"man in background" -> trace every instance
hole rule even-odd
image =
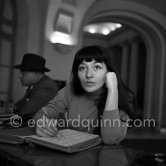
[[[58,91],[58,87],[56,83],[49,77],[44,73],[50,71],[49,69],[45,67],[45,64],[46,60],[42,57],[38,55],[30,53],[23,55],[23,59],[21,64],[19,65],[14,66],[14,68],[19,69],[20,73],[19,77],[22,84],[22,85],[27,87],[26,93],[25,94],[22,99],[15,103],[13,113],[18,115],[22,118],[23,126],[27,126],[28,119],[32,119],[36,112],[42,107],[46,105],[48,101],[52,99],[57,93]]]

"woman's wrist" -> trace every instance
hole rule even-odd
[[[120,109],[116,108],[112,109],[114,108],[110,109],[106,109],[103,111],[113,112],[114,111],[118,111]]]
[[[105,111],[111,111],[118,110],[118,93],[114,91],[112,92],[108,91],[106,103],[105,107]]]
[[[108,94],[117,95],[118,95],[118,90],[116,88],[112,89],[114,88],[108,88]]]

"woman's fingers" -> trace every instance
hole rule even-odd
[[[117,88],[117,78],[115,73],[113,72],[108,72],[106,75],[106,85],[108,89],[113,90]]]
[[[39,136],[44,137],[48,137],[48,135],[44,133],[41,127],[39,129],[39,126],[36,130],[36,134]]]
[[[50,119],[45,116],[44,119],[44,124],[43,128],[44,128],[49,131],[55,133],[53,132],[57,132],[57,126],[56,128],[57,124],[57,120],[53,119]]]
[[[58,121],[56,119],[52,119],[52,122],[50,126],[50,129],[54,131],[55,132],[57,132],[57,125]]]
[[[37,127],[36,133],[41,136],[46,137],[51,137],[56,135],[56,133],[55,132],[51,132],[45,128],[41,127],[39,127],[38,129]]]
[[[41,129],[44,131],[42,132],[47,133],[51,136],[56,136],[58,132],[56,127],[48,126],[47,125]]]
[[[50,136],[48,137],[52,136],[56,136],[58,133],[56,126],[57,124],[57,120],[53,119],[50,119],[48,118],[44,115],[41,123],[40,126],[37,126],[36,131],[36,133],[40,136],[44,136],[42,137]]]

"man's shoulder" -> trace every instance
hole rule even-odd
[[[37,88],[48,88],[46,87],[58,90],[58,87],[55,81],[48,76],[44,76],[35,86]]]

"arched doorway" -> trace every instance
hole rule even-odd
[[[146,62],[145,71],[144,78],[145,76],[144,92],[142,97],[144,98],[144,104],[142,112],[144,119],[155,119],[156,123],[159,128],[162,126],[162,114],[164,114],[164,105],[163,101],[164,95],[164,79],[165,57],[165,50],[166,42],[163,36],[164,32],[166,28],[163,22],[165,18],[154,10],[150,8],[144,6],[137,3],[127,1],[123,2],[119,1],[118,2],[107,0],[97,1],[96,0],[84,17],[81,28],[88,24],[92,23],[101,22],[118,22],[128,27],[131,27],[139,36],[143,42],[145,46],[146,52]],[[81,38],[80,39],[80,43],[84,43],[83,33],[80,29]]]

